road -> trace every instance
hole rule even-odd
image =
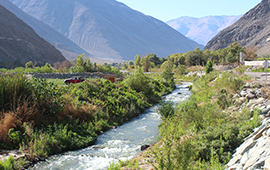
[[[256,79],[254,80],[261,83],[259,84],[266,84],[266,77],[267,79],[267,83],[269,86],[270,82],[270,73],[267,73],[267,74],[264,72],[245,72],[245,74],[254,79]]]

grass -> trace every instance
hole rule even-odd
[[[65,85],[64,81],[66,80],[64,79],[47,79],[48,82],[51,82],[57,85]]]
[[[50,80],[31,78],[33,79],[26,79],[21,75],[1,76],[0,83],[0,92],[3,99],[0,103],[1,108],[0,117],[0,149],[20,149],[33,159],[37,156],[46,157],[50,155],[70,150],[76,150],[90,145],[94,143],[98,134],[102,131],[110,129],[111,127],[120,125],[143,112],[145,108],[161,100],[161,96],[172,91],[172,82],[168,83],[167,82],[142,76],[139,77],[147,80],[147,84],[144,84],[147,90],[143,92],[137,88],[137,84],[134,85],[133,89],[124,82],[119,82],[119,85],[114,84],[107,80],[103,79],[89,79],[85,82],[63,86],[64,79],[48,79]],[[137,82],[139,79],[135,78],[129,81]],[[21,96],[28,96],[27,98]]]
[[[210,170],[224,169],[227,162],[229,161],[234,149],[240,145],[245,137],[252,133],[254,128],[260,125],[260,120],[258,117],[261,111],[257,110],[252,112],[248,109],[243,108],[241,111],[235,112],[226,109],[234,104],[231,99],[232,95],[242,89],[243,85],[247,78],[244,76],[240,77],[232,73],[232,72],[220,75],[218,72],[212,72],[199,79],[194,77],[192,92],[190,100],[175,107],[173,113],[169,112],[172,108],[170,103],[163,103],[158,112],[163,116],[163,122],[159,125],[161,138],[159,142],[149,149],[149,153],[144,156],[155,169],[199,170],[203,169]],[[112,169],[121,169],[121,167],[130,167],[135,166],[134,160],[123,165],[123,163],[115,164],[110,167]]]

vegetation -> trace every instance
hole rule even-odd
[[[151,163],[158,169],[210,169],[222,169],[232,151],[254,127],[258,124],[257,113],[250,113],[247,109],[240,113],[232,113],[222,112],[232,105],[231,95],[240,90],[245,78],[238,78],[232,73],[219,76],[217,72],[213,71],[213,63],[233,63],[238,61],[238,54],[247,50],[235,43],[226,48],[215,51],[206,50],[202,51],[197,48],[184,54],[174,54],[164,58],[159,58],[154,54],[143,56],[136,55],[134,62],[130,61],[123,64],[101,64],[92,63],[86,55],[80,55],[75,62],[56,63],[52,65],[47,62],[44,66],[36,67],[32,61],[26,62],[25,67],[18,67],[12,70],[0,69],[0,72],[19,73],[0,75],[0,91],[1,95],[0,106],[0,149],[21,149],[32,157],[39,156],[46,157],[52,154],[78,149],[93,144],[98,134],[115,126],[120,125],[141,113],[147,107],[161,101],[161,96],[170,92],[175,88],[174,78],[184,78],[184,74],[189,71],[200,70],[206,64],[205,70],[207,74],[200,79],[195,76],[185,78],[193,80],[192,90],[193,94],[188,102],[176,106],[171,103],[162,103],[159,112],[162,116],[163,122],[160,126],[161,141],[150,154],[154,158]],[[121,67],[134,73],[126,75],[123,82],[115,84],[103,79],[87,80],[82,83],[63,86],[55,80],[26,79],[21,72],[53,73],[58,72],[109,72],[121,75],[119,68]],[[7,162],[0,162],[0,167],[17,167],[11,157]],[[121,164],[133,167],[138,167],[138,163],[132,161]],[[160,74],[143,74],[150,71],[160,72]]]
[[[120,125],[131,118],[140,114],[147,107],[161,100],[161,96],[170,92],[174,89],[172,82],[168,82],[164,79],[158,76],[154,79],[144,74],[141,68],[137,68],[135,73],[127,76],[125,81],[116,84],[104,79],[91,79],[84,82],[67,86],[60,86],[46,80],[33,78],[28,80],[21,74],[0,75],[0,89],[1,93],[0,114],[0,149],[20,149],[32,157],[39,156],[46,157],[52,154],[82,148],[90,145],[94,143],[98,134],[102,131],[110,129],[111,127]],[[142,82],[143,86],[137,83],[138,81]]]
[[[190,99],[190,100],[177,106],[174,112],[173,116],[167,116],[170,109],[163,109],[171,106],[171,103],[164,104],[159,110],[164,120],[160,127],[161,139],[160,143],[156,145],[151,154],[154,155],[154,162],[151,163],[158,169],[223,169],[234,149],[242,143],[244,138],[251,133],[253,129],[260,124],[258,117],[260,111],[251,112],[248,110],[243,110],[240,112],[231,112],[229,108],[233,103],[231,97],[235,92],[239,92],[243,85],[245,77],[238,77],[231,73],[222,73],[222,76],[218,76],[218,73],[214,72],[203,77],[193,82],[193,94]]]
[[[231,155],[234,149],[240,145],[245,137],[252,133],[253,129],[261,124],[258,118],[260,111],[258,110],[252,112],[248,109],[244,109],[238,112],[232,112],[230,108],[233,104],[232,95],[241,90],[247,77],[239,77],[232,73],[220,73],[213,71],[200,78],[194,78],[192,89],[193,94],[187,102],[176,105],[170,102],[162,103],[157,111],[162,117],[163,121],[160,125],[160,141],[150,150],[145,154],[150,164],[157,169],[186,169],[198,170],[205,169],[224,169],[225,164],[229,161]],[[123,166],[127,167],[131,167],[135,166],[136,159],[116,164],[112,164],[110,169],[119,169]]]

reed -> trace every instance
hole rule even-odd
[[[23,75],[24,74],[13,74],[11,75],[1,75],[0,78],[0,110],[5,111],[10,110],[18,105],[18,101],[19,101],[21,97],[28,98],[31,96],[31,90],[30,85],[31,85]]]

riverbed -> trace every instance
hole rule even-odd
[[[46,162],[40,162],[30,169],[41,170],[104,170],[108,168],[112,162],[118,162],[118,160],[122,160],[131,159],[137,156],[140,151],[141,153],[140,146],[145,145],[150,145],[158,141],[159,137],[159,131],[158,126],[161,122],[161,118],[159,114],[156,113],[156,111],[158,104],[154,106],[147,109],[144,113],[133,119],[129,122],[123,125],[105,132],[98,137],[95,144],[86,148],[80,150],[67,152],[62,154],[55,155],[48,158]],[[182,85],[177,85],[177,88],[171,93],[163,97],[163,101],[171,101],[177,104],[187,100],[190,97],[191,93],[187,87],[191,84],[184,81]]]

